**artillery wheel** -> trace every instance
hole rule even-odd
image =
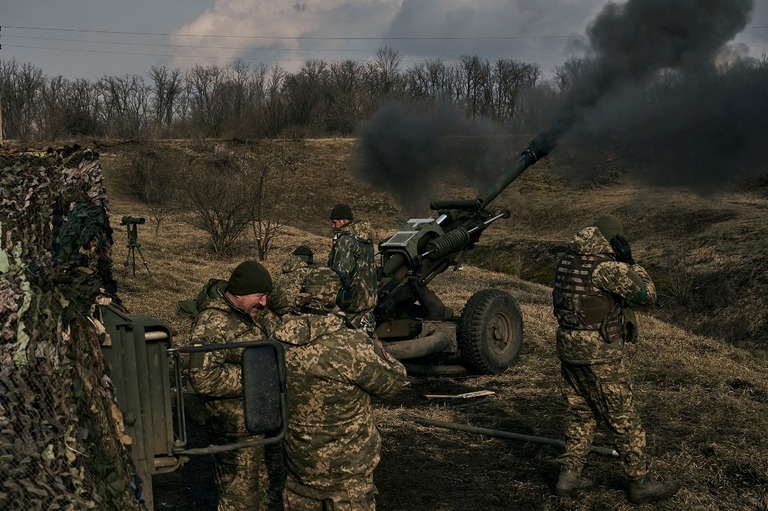
[[[467,302],[461,317],[457,340],[462,360],[470,370],[483,374],[500,374],[516,362],[522,349],[523,331],[522,315],[513,297],[507,292],[496,289],[485,289],[474,294]]]

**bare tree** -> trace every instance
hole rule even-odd
[[[298,126],[306,126],[312,121],[322,117],[323,106],[322,101],[322,92],[325,87],[327,76],[327,66],[325,62],[316,60],[311,60],[306,62],[299,72],[287,76],[284,84],[283,95],[288,107],[289,123]]]
[[[540,67],[536,64],[529,64],[507,59],[498,59],[495,64],[493,70],[494,93],[493,102],[493,119],[500,123],[509,123],[515,120],[519,98],[522,92],[535,86],[541,75]]]
[[[205,133],[217,137],[221,135],[227,112],[226,103],[225,86],[228,78],[226,70],[218,66],[214,65],[207,67],[197,66],[188,72],[187,77],[192,89],[193,115],[198,125]]]
[[[175,199],[175,184],[177,172],[171,159],[166,157],[163,153],[153,148],[149,148],[138,153],[129,163],[127,168],[120,177],[120,182],[124,192],[146,204],[150,211],[151,217],[155,225],[155,233],[158,234],[162,222],[168,215],[176,209]]]
[[[66,119],[69,112],[66,104],[67,86],[67,80],[60,75],[47,81],[44,85],[40,95],[40,99],[37,110],[37,119],[36,123],[39,131],[39,137],[54,141],[62,135],[66,129]]]
[[[19,65],[16,59],[8,61],[0,61],[0,97],[2,97],[4,133],[8,138],[30,138],[34,136],[35,118],[39,99],[45,85],[45,77],[41,69],[35,67],[28,63]]]
[[[477,56],[462,55],[456,66],[461,93],[458,99],[460,105],[464,107],[468,116],[471,118],[482,117],[486,110],[491,97],[490,80],[490,67],[487,61],[484,61]]]
[[[276,136],[283,130],[287,123],[286,107],[285,102],[281,93],[286,76],[286,72],[278,66],[273,66],[266,78],[266,95],[263,107],[263,116],[266,126],[266,134],[269,136]]]
[[[571,91],[574,84],[583,73],[587,72],[590,62],[588,59],[580,57],[571,57],[564,64],[555,67],[553,80],[555,87],[559,94],[563,95],[567,94]]]
[[[261,260],[266,260],[272,242],[278,235],[282,228],[292,222],[305,201],[306,194],[299,193],[295,186],[292,186],[290,176],[295,175],[297,167],[297,160],[283,149],[274,148],[262,149],[250,156],[247,161],[248,169],[245,173],[247,177],[257,183],[255,187],[254,217],[252,223],[252,227],[258,255]]]
[[[152,81],[152,108],[153,118],[156,125],[161,126],[170,127],[174,119],[174,113],[178,107],[178,103],[184,90],[183,83],[183,75],[181,70],[177,68],[172,70],[164,66],[157,67],[152,66],[149,76]]]
[[[249,226],[254,218],[255,205],[259,196],[258,184],[244,172],[239,157],[228,155],[191,161],[187,177],[183,185],[185,195],[194,214],[191,224],[207,232],[210,237],[212,251],[219,255],[229,254],[240,236]]]
[[[228,66],[228,79],[225,87],[226,103],[227,110],[225,128],[228,133],[235,134],[241,134],[246,124],[246,120],[249,116],[249,110],[253,107],[249,100],[249,84],[251,79],[250,70],[250,66],[242,60],[237,59]]]
[[[71,135],[90,135],[94,136],[101,135],[102,131],[98,123],[98,113],[99,101],[97,92],[95,86],[87,80],[83,79],[78,79],[72,82],[68,82],[66,92],[66,103],[68,111],[65,122],[67,132]]]
[[[149,89],[140,75],[126,75],[122,77],[106,76],[100,79],[97,85],[97,89],[101,98],[102,114],[104,122],[109,134],[115,136],[136,136],[146,127],[148,107]]]
[[[265,121],[263,117],[264,107],[267,100],[267,81],[269,69],[266,65],[262,63],[253,68],[246,85],[246,94],[245,99],[246,107],[246,112],[243,118],[244,126],[239,126],[242,131],[254,137],[259,137],[264,136],[267,130]]]
[[[409,97],[417,101],[422,102],[434,103],[438,101],[452,101],[456,98],[453,97],[451,85],[453,81],[453,76],[450,69],[439,59],[428,59],[423,63],[419,63],[406,71],[403,78],[406,91]]]
[[[402,85],[403,81],[398,69],[403,59],[402,54],[389,47],[385,46],[378,50],[374,59],[367,63],[365,78],[367,97],[365,117],[369,116],[387,99],[400,97],[403,90]]]
[[[327,109],[324,123],[327,130],[335,133],[348,134],[352,133],[356,125],[363,117],[362,94],[364,67],[360,64],[352,60],[346,60],[339,62],[330,63],[326,93]]]

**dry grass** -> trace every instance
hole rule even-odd
[[[548,287],[468,265],[460,271],[447,271],[435,280],[433,288],[457,312],[472,293],[487,286],[510,290],[519,302],[525,325],[525,346],[518,364],[502,375],[469,377],[412,377],[410,385],[393,401],[375,403],[384,443],[382,462],[376,474],[380,509],[387,511],[412,510],[448,511],[528,509],[535,510],[628,510],[620,468],[615,460],[593,455],[587,470],[598,482],[597,488],[576,499],[559,498],[550,493],[557,474],[557,448],[488,438],[463,432],[422,426],[400,417],[404,414],[537,436],[562,438],[564,407],[558,390],[559,368],[554,349],[554,327]],[[674,316],[661,307],[641,314],[641,340],[627,349],[637,400],[647,430],[653,472],[680,481],[684,487],[674,499],[658,505],[658,509],[686,511],[768,510],[768,364],[756,349],[745,350],[714,338],[702,336],[659,319]],[[720,285],[720,300],[733,300],[734,309],[721,308],[710,316],[695,315],[677,322],[723,333],[725,326],[744,320],[746,333],[765,327],[765,296],[744,292],[729,294],[747,268],[762,269],[748,275],[751,280],[765,283],[765,245],[768,211],[765,199],[746,195],[715,200],[629,187],[589,190],[566,190],[545,163],[529,171],[496,201],[513,209],[513,218],[490,227],[481,245],[505,250],[530,248],[545,260],[597,211],[612,211],[627,218],[637,257],[660,275],[674,254],[691,270],[698,287],[711,278]],[[186,343],[189,321],[176,315],[177,300],[192,298],[209,277],[225,278],[235,265],[250,254],[245,240],[241,253],[228,259],[214,260],[205,249],[205,236],[177,215],[169,217],[157,235],[148,225],[139,229],[139,241],[152,275],[137,261],[135,277],[121,265],[127,256],[124,230],[116,226],[113,258],[120,296],[132,313],[153,315],[177,329],[177,343]],[[295,142],[304,156],[303,179],[313,200],[308,203],[303,225],[288,229],[277,239],[266,265],[274,271],[284,255],[298,244],[309,244],[322,262],[329,248],[327,211],[336,200],[348,200],[358,214],[376,223],[382,236],[397,229],[403,219],[398,207],[383,194],[375,194],[349,176],[344,155],[352,148],[352,140]],[[111,196],[111,217],[148,215],[143,205],[128,200],[116,191]],[[496,394],[472,400],[427,400],[424,394],[450,394],[485,389]],[[116,188],[111,171],[120,155],[102,160],[109,189]],[[611,445],[611,435],[600,432],[595,444]],[[704,300],[694,286],[691,300]]]

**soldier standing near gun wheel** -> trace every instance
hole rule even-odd
[[[603,422],[615,433],[622,466],[629,481],[629,501],[639,504],[666,499],[678,492],[679,484],[673,481],[656,481],[650,478],[646,450],[646,434],[634,405],[630,381],[623,359],[625,342],[635,342],[637,333],[632,304],[652,304],[656,298],[655,286],[644,268],[634,261],[620,221],[614,215],[602,215],[573,238],[566,253],[557,263],[553,293],[554,311],[558,321],[557,346],[563,380],[563,394],[568,406],[569,420],[566,431],[566,450],[559,460],[562,467],[554,492],[560,496],[572,496],[594,484],[581,475],[598,423]]]
[[[334,234],[327,267],[336,269],[343,277],[348,299],[345,299],[342,309],[347,315],[354,326],[367,332],[370,336],[374,336],[375,322],[374,309],[376,305],[378,284],[374,256],[373,235],[370,223],[366,221],[354,221],[351,208],[345,204],[337,204],[332,210],[330,217]]]
[[[217,286],[213,292],[214,297],[204,305],[192,328],[191,341],[195,345],[265,340],[279,323],[278,317],[266,307],[268,294],[273,290],[272,280],[267,270],[258,261],[245,261],[237,266],[224,286]],[[242,395],[242,350],[226,349],[191,355],[190,361],[189,379],[194,391],[205,398],[205,427],[213,444],[226,444],[259,439],[246,431]],[[214,482],[219,494],[218,511],[273,511],[282,509],[282,480],[283,474],[281,450],[273,446],[263,447],[248,447],[214,454]],[[265,472],[269,473],[269,487],[264,489]]]

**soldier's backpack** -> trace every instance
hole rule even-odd
[[[194,300],[189,300],[179,301],[179,305],[177,313],[181,316],[187,316],[194,320],[207,305],[210,301],[218,296],[220,290],[224,289],[227,283],[226,280],[211,278],[202,288]]]

